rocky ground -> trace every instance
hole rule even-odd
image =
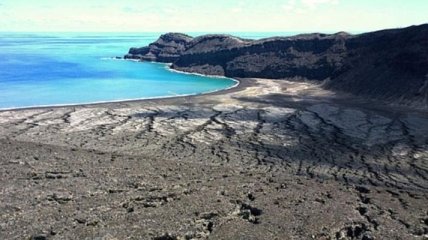
[[[428,239],[428,112],[390,107],[328,92],[308,83],[254,79],[243,79],[240,87],[228,91],[199,96],[147,101],[55,108],[32,109],[0,112],[0,239],[232,239]]]

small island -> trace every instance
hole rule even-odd
[[[248,236],[252,239],[266,239],[273,235],[285,240],[289,237],[324,239],[370,239],[393,238],[408,239],[426,234],[427,224],[426,202],[428,198],[427,165],[428,118],[425,111],[427,92],[427,25],[355,35],[340,33],[330,35],[314,34],[256,40],[247,40],[225,35],[209,35],[193,38],[183,34],[169,33],[147,47],[132,49],[124,58],[172,63],[171,68],[180,71],[237,78],[241,83],[235,88],[206,95],[64,107],[51,107],[0,112],[0,146],[3,220],[14,221],[13,225],[1,225],[3,237],[16,231],[18,226],[36,239],[61,238],[80,239],[93,236],[123,238],[134,235],[144,239],[235,239],[239,236]]]

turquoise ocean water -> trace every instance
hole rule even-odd
[[[231,79],[200,76],[169,71],[165,64],[135,62],[115,59],[116,56],[122,56],[127,53],[130,47],[145,46],[159,38],[160,33],[101,33],[94,34],[84,33],[0,33],[0,109],[58,105],[77,104],[163,97],[204,93],[228,88],[233,86],[237,83]],[[282,33],[235,33],[239,36],[254,39],[278,35],[290,35]],[[197,32],[190,35],[199,35]]]

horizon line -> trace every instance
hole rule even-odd
[[[354,34],[358,34],[394,29],[400,29],[415,26],[419,26],[423,25],[428,24],[428,22],[425,23],[415,24],[403,26],[389,27],[378,29],[353,30],[271,30],[267,31],[245,30],[238,30],[234,31],[226,30],[220,30],[204,31],[200,30],[192,31],[176,31],[172,30],[148,31],[90,31],[80,31],[76,30],[64,31],[51,31],[41,30],[37,31],[17,30],[0,31],[0,33],[71,33],[92,34],[122,33],[129,34],[152,33],[206,33],[267,33],[296,33],[300,34],[305,33],[325,33],[329,34],[341,32],[346,32]]]

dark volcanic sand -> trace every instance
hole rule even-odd
[[[0,112],[0,239],[276,239],[428,239],[428,116],[427,112],[393,108],[333,94],[307,83],[253,79],[244,79],[238,88],[207,95],[157,100],[66,107],[31,109]]]

